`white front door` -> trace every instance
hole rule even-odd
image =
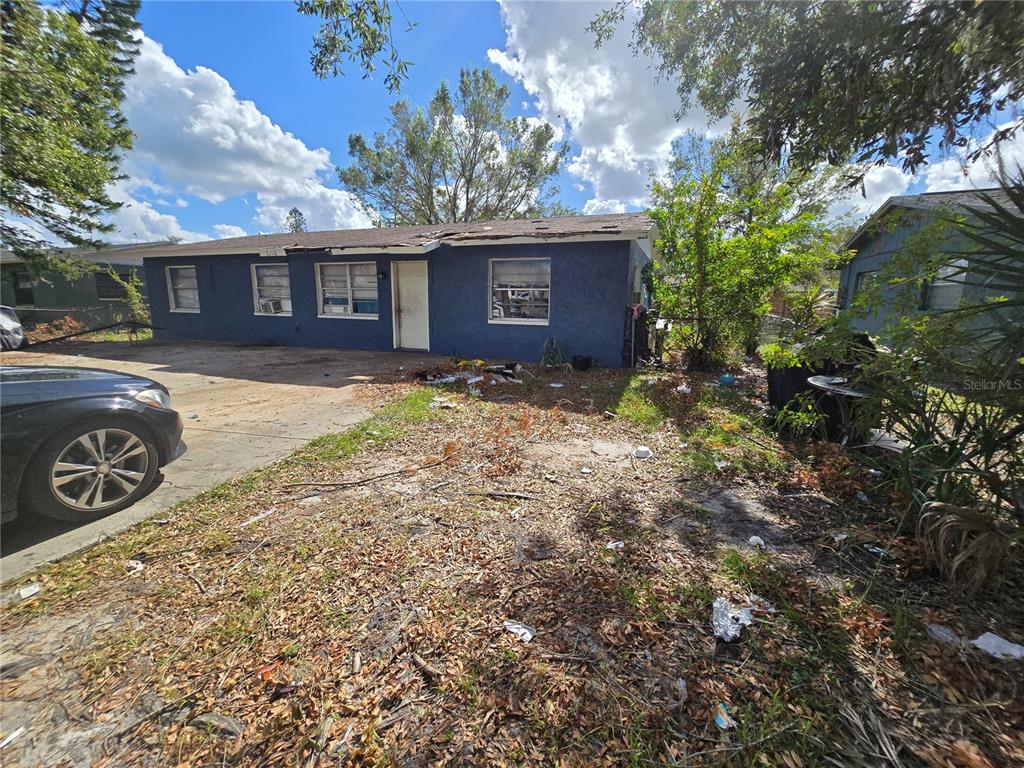
[[[393,275],[392,286],[394,334],[394,348],[421,350],[429,350],[429,323],[427,265],[427,261],[393,261],[392,266]]]

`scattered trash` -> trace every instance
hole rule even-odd
[[[457,377],[453,376],[446,376],[441,378],[429,379],[425,381],[429,385],[443,385],[452,384],[457,381]]]
[[[992,632],[986,632],[969,643],[990,656],[1003,659],[1024,659],[1024,646],[1008,641]]]
[[[758,549],[765,549],[766,545],[764,541],[761,537],[754,535],[749,538],[749,544],[754,547]]]
[[[472,385],[484,380],[484,376],[476,375],[466,379],[468,385]]]
[[[726,387],[731,387],[735,386],[736,382],[735,377],[731,374],[727,373],[723,373],[719,378],[719,385]]]
[[[835,533],[832,535],[832,539],[835,544],[840,544],[844,541],[849,538],[849,534],[844,532],[845,533]]]
[[[16,591],[15,598],[18,601],[28,600],[38,594],[42,588],[38,582],[33,582]]]
[[[867,469],[866,472],[870,477],[875,478],[880,478],[884,475],[880,470],[874,469]]]
[[[690,386],[686,384],[681,384],[675,388],[675,392],[682,394],[691,394],[692,390]]]
[[[862,491],[857,491],[856,495],[856,499],[862,504],[869,504],[870,501],[867,495]]]
[[[273,673],[281,666],[281,661],[277,660],[258,668],[255,673],[259,678],[265,682],[272,682]]]
[[[894,555],[888,550],[873,544],[863,544],[864,548],[868,551],[880,558],[890,558]]]
[[[719,597],[714,600],[712,608],[712,622],[715,636],[723,641],[730,642],[738,638],[744,626],[749,626],[753,620],[752,614],[749,608],[736,609],[725,597]]]
[[[207,713],[194,717],[187,722],[189,726],[199,729],[204,729],[216,735],[238,738],[245,732],[245,724],[236,719],[216,713]]]
[[[722,730],[727,730],[736,727],[736,723],[729,713],[728,706],[724,703],[720,702],[715,709],[714,723]]]
[[[747,605],[751,610],[762,611],[773,614],[779,612],[775,605],[766,599],[756,594],[751,593],[747,595]]]
[[[624,542],[621,540],[610,541],[610,542],[606,544],[604,548],[607,550],[619,551],[624,549]]]
[[[610,411],[606,410],[602,413],[602,417],[606,420],[611,420],[615,418],[616,414]]]
[[[142,560],[131,558],[126,561],[125,567],[128,574],[133,574],[141,572],[145,568],[145,564]]]
[[[938,624],[926,624],[926,629],[928,636],[937,641],[944,643],[956,645],[960,643],[960,639],[956,632],[944,625]]]
[[[549,387],[554,388],[560,388],[564,387],[564,383],[555,382],[549,383]]]
[[[239,527],[241,528],[245,528],[255,523],[268,517],[277,511],[275,506],[261,513],[259,513],[245,520]]]
[[[634,452],[634,456],[639,459],[648,459],[653,457],[653,453],[649,447],[642,445],[636,448]]]
[[[589,475],[594,471],[589,467],[585,466],[580,469],[581,474]]]
[[[715,466],[718,471],[723,471],[731,465],[728,461],[715,461]]]
[[[7,746],[20,736],[25,732],[25,727],[21,726],[9,734],[0,741],[0,750]]]
[[[503,628],[507,631],[517,636],[522,642],[529,643],[535,635],[535,630],[527,625],[506,620],[503,624]]]
[[[194,414],[189,414],[187,418],[191,420],[198,420],[200,417],[196,414],[192,413]]]
[[[170,520],[166,518],[159,518],[152,521],[155,525],[163,526],[169,524]]]
[[[448,409],[456,409],[458,406],[447,398],[440,395],[435,395],[428,406],[431,409],[443,408]]]
[[[291,681],[287,683],[277,683],[271,695],[270,700],[272,702],[285,697],[299,690],[304,685],[304,681]]]
[[[686,681],[682,678],[677,678],[674,685],[676,700],[681,704],[687,700],[688,696],[688,690]]]
[[[680,449],[684,450],[688,448],[689,444],[687,441],[681,441],[679,445]]]

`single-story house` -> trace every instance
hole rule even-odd
[[[576,355],[591,357],[600,365],[617,367],[629,358],[631,306],[648,302],[641,270],[653,258],[654,223],[644,214],[603,215],[261,235],[171,246],[149,250],[143,258],[156,339],[201,339],[260,345],[320,346],[369,350],[417,350],[463,357],[537,361],[548,338],[555,338],[566,360]]]
[[[27,328],[61,319],[69,315],[90,327],[112,323],[126,316],[125,288],[109,274],[112,270],[125,280],[133,271],[143,282],[141,292],[145,294],[142,253],[153,247],[173,245],[170,241],[114,245],[98,250],[72,248],[60,249],[60,254],[94,265],[94,270],[82,272],[75,280],[55,272],[41,276],[33,275],[26,263],[6,248],[0,251],[0,304],[14,308],[22,324]]]
[[[855,251],[855,257],[841,268],[839,287],[840,309],[848,309],[859,293],[876,281],[891,258],[907,245],[909,239],[936,221],[968,215],[966,208],[983,209],[988,207],[981,195],[989,196],[1000,204],[1012,205],[1001,188],[928,193],[891,197],[863,223],[847,241],[843,249]],[[936,312],[957,308],[963,299],[974,303],[996,293],[986,289],[983,278],[970,272],[959,272],[967,262],[959,261],[922,288],[917,310],[923,312]],[[884,305],[870,316],[856,319],[854,326],[872,334],[881,334],[887,322],[887,311]],[[940,235],[941,249],[951,253],[962,252],[969,247],[953,225],[949,224]]]

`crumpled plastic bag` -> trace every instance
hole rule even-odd
[[[714,600],[712,608],[712,623],[715,636],[723,641],[730,642],[736,639],[740,636],[743,627],[748,626],[753,622],[751,608],[736,609],[725,597],[719,597]]]
[[[986,632],[970,642],[974,647],[996,658],[1009,659],[1024,659],[1024,646],[1009,641],[991,632]]]

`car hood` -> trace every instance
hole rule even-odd
[[[8,396],[18,392],[29,390],[53,393],[59,392],[71,397],[84,394],[116,393],[153,388],[166,389],[163,385],[146,378],[118,372],[92,368],[0,366],[0,392]]]

